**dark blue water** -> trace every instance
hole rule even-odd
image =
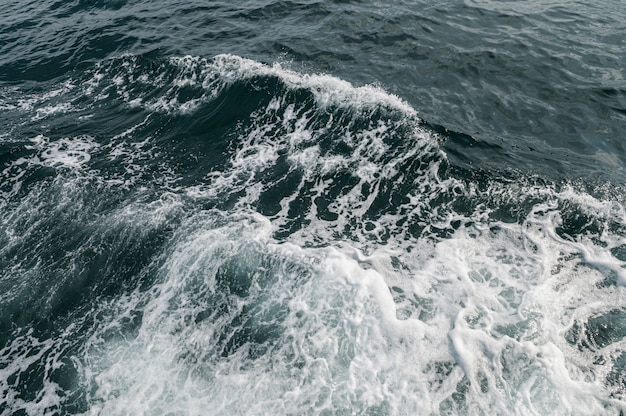
[[[82,414],[619,414],[626,411],[626,211],[624,203],[626,172],[626,6],[615,0],[598,5],[578,3],[466,1],[373,4],[366,2],[147,2],[95,1],[12,1],[0,10],[0,400],[0,415]]]

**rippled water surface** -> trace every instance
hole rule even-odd
[[[365,414],[374,415],[433,414],[620,414],[626,411],[626,210],[624,205],[626,154],[626,6],[618,0],[595,4],[538,1],[390,2],[189,2],[89,1],[11,1],[0,12],[0,415],[83,414]]]

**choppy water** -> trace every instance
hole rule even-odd
[[[626,106],[625,57],[626,7],[622,2],[584,3],[465,1],[449,2],[248,2],[28,1],[10,1],[0,12],[0,415],[83,414],[218,415],[295,414],[443,415],[448,414],[620,414],[626,411]]]

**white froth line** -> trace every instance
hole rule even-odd
[[[359,107],[379,106],[383,104],[399,110],[410,117],[416,117],[417,113],[410,105],[396,95],[389,93],[378,87],[369,85],[355,87],[349,82],[327,74],[301,74],[292,70],[286,69],[279,63],[274,63],[272,67],[252,60],[229,54],[222,54],[214,57],[212,61],[187,55],[183,57],[171,58],[172,62],[188,69],[199,66],[210,68],[218,73],[222,79],[228,83],[261,75],[277,76],[292,88],[308,88],[314,95],[319,106],[324,107],[338,104]],[[213,89],[213,79],[209,76],[205,82],[210,81]]]

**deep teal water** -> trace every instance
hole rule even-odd
[[[597,5],[583,3],[464,1],[448,2],[304,2],[11,1],[0,13],[0,414],[621,414],[626,407],[626,289],[626,211],[624,205],[626,155],[625,6],[617,0]]]

